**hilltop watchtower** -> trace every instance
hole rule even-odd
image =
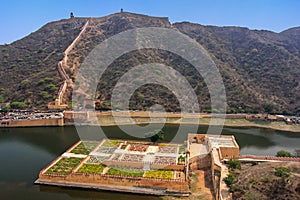
[[[73,19],[74,17],[74,13],[72,11],[70,14],[70,18]]]

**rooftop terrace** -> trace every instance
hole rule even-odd
[[[230,137],[215,135],[217,136],[211,135],[207,136],[207,137],[211,144],[212,148],[227,147],[236,147],[236,144],[231,136]]]

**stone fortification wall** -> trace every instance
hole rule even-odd
[[[1,121],[0,126],[1,127],[34,127],[59,126],[64,126],[64,122],[63,118],[49,118],[51,119],[46,119],[28,120],[17,120]]]
[[[83,173],[73,173],[69,175],[50,175],[41,173],[39,176],[39,181],[46,183],[51,183],[55,184],[56,182],[63,183],[68,187],[68,184],[73,182],[83,184],[95,184],[101,186],[111,187],[122,186],[131,187],[152,188],[152,189],[176,192],[183,193],[189,193],[189,186],[187,181],[181,180],[157,179],[138,177],[127,177],[108,175],[85,174]]]

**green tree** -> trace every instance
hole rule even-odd
[[[223,179],[223,180],[228,187],[230,188],[230,192],[234,192],[234,186],[233,186],[235,179],[235,174],[234,176],[233,172],[230,172],[228,176]]]
[[[262,106],[265,112],[268,113],[272,113],[275,107],[273,104],[269,103],[264,103]]]
[[[110,102],[106,101],[99,101],[95,103],[95,110],[102,110],[106,111],[107,110],[111,110],[111,106]]]
[[[284,110],[282,113],[283,115],[287,115],[290,116],[294,115],[294,113],[288,110]]]
[[[150,140],[154,143],[155,143],[159,140],[163,140],[164,138],[164,134],[165,134],[163,130],[156,130],[152,132],[146,133],[146,137],[150,138]]]
[[[1,107],[1,112],[9,112],[10,108],[10,106],[2,108]]]
[[[230,169],[237,169],[241,170],[241,162],[240,161],[235,159],[232,159],[228,161],[227,164]]]
[[[10,105],[11,108],[14,109],[23,109],[27,107],[27,105],[23,102],[12,102]]]
[[[0,96],[0,103],[3,103],[4,102],[4,98],[1,94]]]
[[[296,113],[299,117],[300,115],[300,108],[297,108]]]
[[[230,109],[230,113],[232,113],[236,114],[238,111],[236,108],[232,107]]]
[[[276,157],[292,157],[292,154],[289,152],[282,150],[280,151],[278,151],[276,155]]]

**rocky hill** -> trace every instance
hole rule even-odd
[[[233,193],[233,200],[252,199],[274,199],[278,200],[293,199],[300,199],[300,180],[299,173],[300,171],[299,164],[295,162],[287,163],[265,162],[267,163],[261,163],[243,164],[241,170],[235,170],[234,175],[234,182],[231,190]]]
[[[56,96],[59,88],[63,81],[59,74],[57,69],[58,63],[63,57],[63,53],[70,44],[76,38],[85,22],[87,19],[79,19],[75,21],[64,20],[47,24],[39,30],[22,39],[11,44],[0,46],[0,93],[2,101],[7,102],[22,102],[26,103],[28,107],[35,107],[42,108],[47,106],[47,102],[52,101]]]
[[[47,103],[55,99],[63,79],[59,74],[57,68],[58,62],[63,59],[64,52],[80,33],[84,25],[89,21],[88,25],[69,53],[65,70],[75,83],[78,70],[86,57],[96,46],[106,39],[125,30],[143,27],[159,27],[168,28],[179,31],[194,39],[207,50],[221,72],[226,89],[229,110],[233,112],[256,112],[265,110],[277,112],[293,113],[300,112],[300,28],[294,28],[278,33],[267,31],[250,30],[246,28],[236,27],[227,27],[205,26],[186,22],[171,24],[167,18],[152,17],[124,12],[115,14],[100,18],[76,18],[50,23],[21,40],[8,45],[0,45],[0,100],[7,102],[25,102],[27,106],[41,108],[46,107]],[[178,56],[169,52],[153,49],[146,49],[125,54],[111,64],[98,84],[98,91],[95,97],[105,103],[103,108],[108,107],[112,89],[122,75],[138,64],[151,63],[155,62],[169,65],[186,77],[198,96],[202,111],[210,110],[210,97],[206,86],[202,78],[189,63]],[[137,90],[131,99],[130,108],[135,109],[146,109],[154,104],[164,105],[168,111],[176,111],[180,110],[178,101],[172,92],[165,87],[154,85],[145,85]],[[65,95],[65,100],[70,102],[71,87]]]

